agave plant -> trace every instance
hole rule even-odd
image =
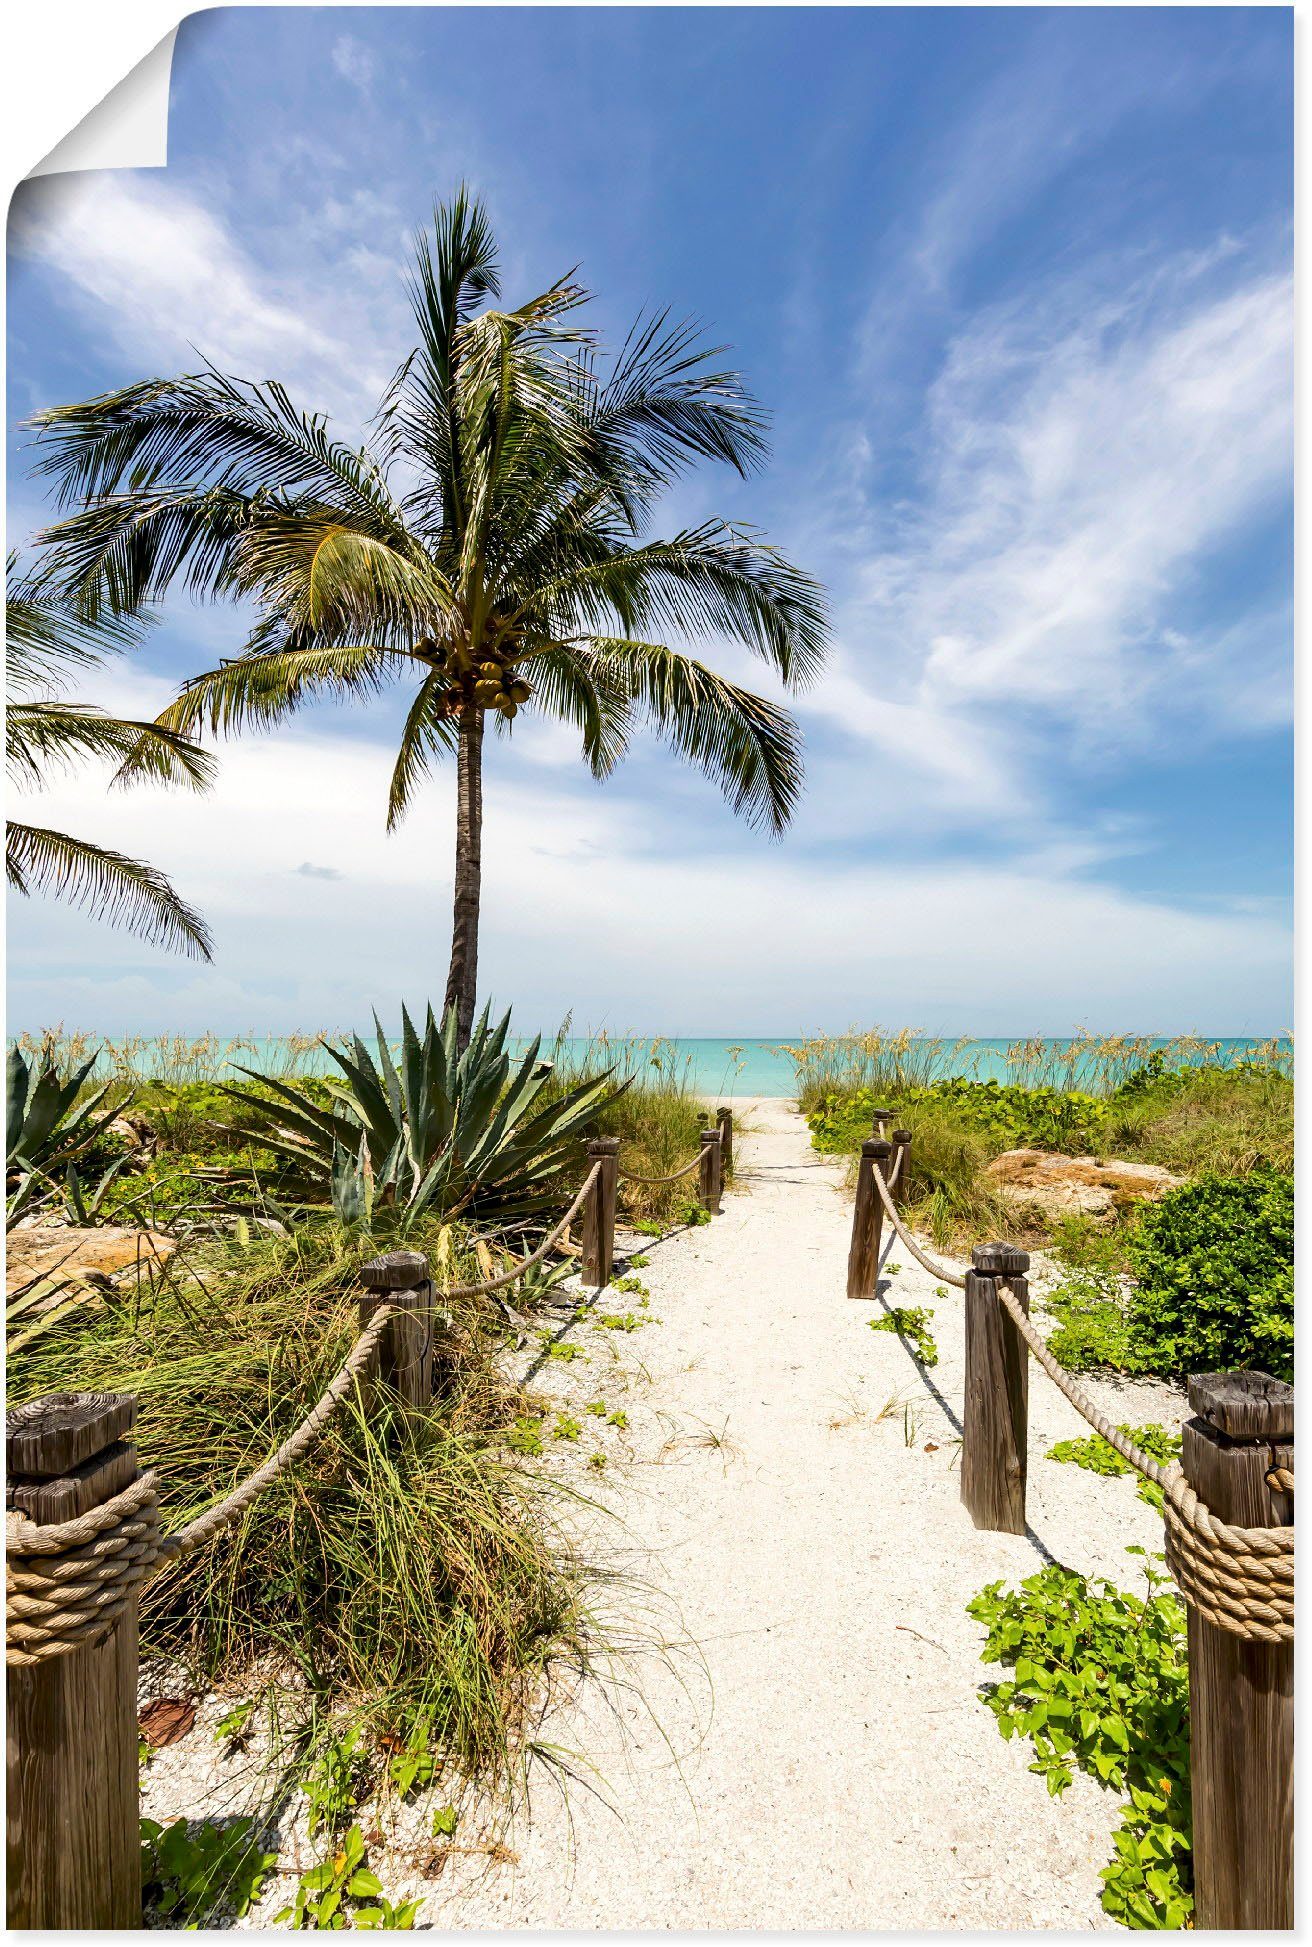
[[[404,1224],[429,1211],[505,1224],[539,1215],[559,1202],[561,1172],[575,1155],[578,1133],[603,1105],[624,1091],[609,1085],[610,1071],[542,1101],[553,1069],[539,1057],[540,1037],[518,1059],[508,1052],[510,1013],[491,1027],[486,1007],[462,1052],[457,1009],[449,1006],[440,1028],[429,1005],[422,1038],[404,1007],[399,1063],[375,1015],[377,1060],[357,1035],[346,1049],[323,1044],[342,1074],[327,1081],[330,1103],[322,1108],[298,1089],[252,1069],[241,1069],[269,1094],[225,1084],[226,1092],[259,1120],[258,1140],[293,1166],[293,1176],[333,1206],[341,1221],[354,1224],[389,1211]]]
[[[70,1174],[80,1189],[74,1164],[126,1105],[121,1102],[98,1114],[112,1085],[107,1083],[80,1105],[77,1098],[97,1062],[99,1051],[63,1076],[47,1047],[37,1061],[30,1061],[17,1045],[9,1050],[7,1066],[7,1142],[6,1159],[7,1227],[33,1208],[45,1192],[57,1188],[58,1173]]]

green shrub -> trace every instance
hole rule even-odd
[[[952,1078],[902,1089],[892,1101],[867,1088],[822,1096],[809,1116],[815,1148],[829,1152],[856,1151],[870,1131],[874,1107],[895,1108],[897,1117],[916,1130],[916,1109],[941,1109],[957,1125],[991,1139],[997,1152],[1020,1146],[1083,1152],[1101,1145],[1109,1125],[1108,1104],[1090,1095],[1046,1086],[1034,1087]]]
[[[1293,1380],[1293,1179],[1275,1172],[1261,1170],[1243,1178],[1205,1177],[1144,1208],[1129,1240],[1129,1255],[1136,1282],[1129,1300],[1128,1319],[1135,1369],[1174,1376],[1248,1366]]]
[[[1094,1268],[1079,1271],[1056,1288],[1044,1301],[1059,1323],[1047,1342],[1054,1356],[1072,1372],[1108,1366],[1121,1371],[1136,1371],[1131,1332],[1119,1283],[1113,1275]]]
[[[1126,1797],[1121,1823],[1113,1836],[1114,1858],[1103,1871],[1102,1907],[1122,1923],[1136,1929],[1178,1929],[1190,1924],[1193,1903],[1188,1744],[1188,1681],[1183,1607],[1173,1594],[1156,1592],[1163,1578],[1148,1566],[1148,1595],[1142,1599],[1053,1563],[1008,1591],[992,1582],[967,1605],[969,1614],[988,1627],[981,1660],[1011,1666],[1012,1678],[980,1690],[1004,1737],[1029,1737],[1036,1755],[1030,1769],[1045,1778],[1049,1792],[1057,1797],[1071,1784],[1075,1766]]]

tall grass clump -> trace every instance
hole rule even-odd
[[[549,1661],[587,1658],[583,1571],[560,1532],[544,1484],[519,1470],[504,1444],[519,1398],[494,1365],[502,1315],[474,1299],[452,1318],[441,1400],[417,1428],[396,1424],[382,1393],[366,1413],[348,1401],[309,1455],[264,1492],[234,1529],[162,1573],[142,1602],[143,1650],[183,1662],[197,1688],[242,1681],[301,1696],[317,1711],[347,1711],[377,1736],[422,1717],[440,1761],[488,1780],[506,1776]],[[9,1358],[10,1403],[70,1389],[124,1391],[138,1398],[136,1440],[142,1464],[157,1470],[168,1530],[212,1507],[271,1453],[314,1404],[357,1336],[358,1270],[374,1243],[320,1223],[283,1238],[212,1240],[180,1256],[152,1288],[80,1307]],[[478,1262],[447,1230],[414,1241],[459,1276],[480,1274]]]
[[[15,1044],[31,1056],[48,1050],[61,1070],[72,1069],[95,1056],[88,1085],[108,1080],[135,1090],[151,1083],[165,1089],[233,1081],[237,1067],[256,1063],[280,1080],[331,1073],[332,1065],[323,1052],[323,1042],[341,1037],[312,1033],[260,1037],[253,1035],[227,1037],[212,1033],[197,1035],[130,1035],[116,1039],[59,1025],[38,1034],[23,1033],[14,1037]]]
[[[803,1115],[811,1115],[825,1098],[865,1089],[892,1102],[907,1089],[926,1086],[941,1079],[973,1072],[973,1061],[967,1059],[970,1039],[927,1037],[907,1027],[892,1034],[878,1028],[863,1032],[853,1028],[843,1035],[811,1037],[780,1049],[792,1059],[797,1075],[797,1100]]]
[[[611,1070],[612,1081],[623,1090],[602,1109],[590,1134],[619,1137],[622,1170],[638,1176],[663,1176],[678,1170],[699,1148],[700,1131],[714,1112],[694,1089],[692,1056],[681,1056],[669,1039],[611,1035],[603,1030],[581,1042],[570,1035],[568,1020],[561,1028],[548,1055],[555,1065],[553,1086],[559,1093]],[[695,1174],[668,1185],[646,1186],[620,1180],[619,1205],[631,1218],[665,1219],[687,1204],[696,1187]]]
[[[1242,1176],[1267,1168],[1286,1173],[1292,1172],[1294,1139],[1294,1084],[1283,1050],[1267,1063],[1252,1058],[1232,1065],[1149,1072],[1141,1088],[1123,1087],[1111,1102],[1108,1141],[1118,1154],[1142,1157],[1188,1177],[1204,1171],[1223,1176]]]

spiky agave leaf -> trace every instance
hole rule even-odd
[[[341,1210],[359,1207],[368,1193],[375,1213],[391,1204],[404,1222],[429,1209],[502,1225],[542,1214],[561,1198],[563,1169],[577,1157],[577,1136],[603,1106],[623,1092],[605,1075],[579,1084],[546,1105],[539,1101],[553,1071],[540,1057],[537,1038],[517,1058],[509,1054],[510,1013],[493,1024],[485,1008],[464,1051],[459,1049],[454,1007],[439,1024],[430,1005],[420,1034],[407,1008],[403,1009],[399,1062],[375,1017],[378,1051],[376,1058],[357,1035],[346,1048],[326,1047],[341,1073],[329,1083],[335,1106],[323,1108],[289,1085],[247,1067],[239,1071],[264,1085],[262,1093],[227,1083],[224,1091],[246,1109],[254,1126],[233,1133],[251,1136],[293,1165],[308,1195]]]

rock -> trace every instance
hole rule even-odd
[[[142,1118],[119,1114],[107,1126],[107,1134],[119,1137],[130,1152],[144,1152],[153,1155],[158,1143],[157,1134],[149,1122]]]
[[[1085,1215],[1094,1218],[1108,1217],[1138,1201],[1159,1199],[1185,1180],[1162,1167],[1147,1163],[1077,1157],[1033,1149],[1019,1149],[1003,1153],[988,1165],[985,1173],[1012,1202],[1036,1205],[1047,1216]]]
[[[39,1279],[84,1280],[114,1276],[141,1266],[164,1263],[176,1248],[176,1240],[163,1234],[115,1226],[55,1226],[39,1221],[18,1224],[9,1234],[7,1242],[6,1287],[8,1294]]]

